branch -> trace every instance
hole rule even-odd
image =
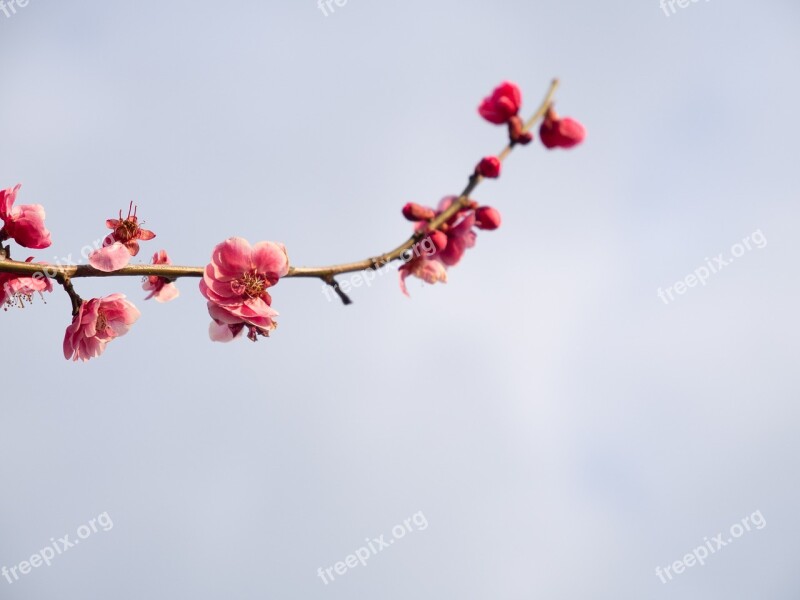
[[[417,232],[396,248],[379,256],[354,262],[318,267],[291,267],[285,277],[318,278],[332,287],[346,305],[352,301],[340,289],[332,276],[346,273],[380,268],[391,262],[402,258],[403,254],[428,234],[437,230],[460,210],[467,207],[470,202],[469,197],[484,178],[477,174],[473,174],[458,199],[439,215],[430,221],[426,230]],[[157,276],[172,280],[184,277],[201,278],[204,273],[204,267],[165,265],[133,265],[111,272],[100,271],[88,265],[75,265],[59,266],[48,264],[20,262],[7,259],[4,252],[0,251],[0,272],[31,276],[37,273],[41,273],[50,278],[55,279],[70,293],[70,279],[86,277],[136,277]],[[557,79],[553,79],[543,101],[537,110],[524,125],[523,131],[529,131],[547,112],[559,83]],[[511,140],[497,156],[500,161],[505,161],[517,143]],[[77,304],[72,291],[73,309]]]

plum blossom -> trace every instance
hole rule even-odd
[[[408,276],[413,276],[423,280],[429,284],[434,284],[438,282],[447,283],[447,273],[446,268],[442,262],[420,255],[413,258],[401,266],[399,270],[400,276],[400,284],[401,290],[406,296],[410,296],[405,281]]]
[[[179,291],[176,285],[170,280],[166,278],[157,276],[148,276],[143,283],[143,289],[151,293],[144,300],[154,299],[158,302],[165,303],[175,299],[179,296]],[[165,250],[163,249],[153,255],[152,262],[155,265],[172,265],[171,261]]]
[[[33,293],[37,293],[41,296],[43,292],[52,292],[52,284],[49,279],[45,275],[40,273],[30,276],[22,276],[9,273],[0,273],[0,305],[4,305],[4,311],[9,307],[17,306],[22,307],[27,302],[32,302]],[[34,257],[30,257],[25,261],[30,263]]]
[[[482,117],[493,124],[502,125],[507,124],[511,144],[527,144],[533,139],[533,135],[525,129],[525,125],[519,115],[522,99],[519,87],[511,82],[505,81],[493,90],[492,94],[484,99],[479,106],[478,111]]]
[[[551,106],[547,112],[543,121],[540,127],[540,137],[543,143],[549,150],[558,147],[567,149],[575,146],[583,141],[586,136],[586,131],[583,125],[570,117],[560,118]]]
[[[283,244],[272,242],[260,242],[252,246],[244,238],[232,237],[217,245],[212,254],[211,262],[206,266],[204,276],[200,283],[200,291],[208,301],[208,308],[212,321],[209,331],[210,338],[214,341],[227,342],[239,336],[246,326],[249,338],[255,342],[259,336],[266,336],[278,326],[274,319],[278,314],[271,306],[271,297],[267,289],[275,285],[279,279],[288,273],[289,265],[288,255]]]
[[[125,295],[116,293],[99,299],[95,298],[81,303],[78,312],[74,317],[72,323],[67,327],[63,344],[64,355],[66,359],[86,361],[99,356],[103,353],[108,342],[127,333],[132,325],[140,316],[140,312],[131,302],[127,301]]]
[[[135,207],[131,201],[127,218],[123,219],[121,210],[119,214],[119,219],[107,219],[106,226],[113,231],[104,239],[103,247],[92,253],[89,257],[89,263],[95,268],[101,271],[110,272],[118,270],[126,266],[130,261],[131,256],[136,256],[139,251],[139,240],[146,241],[156,237],[154,232],[140,227]]]
[[[427,233],[432,241],[435,251],[427,256],[415,255],[399,268],[401,290],[405,295],[409,295],[405,281],[407,277],[414,276],[430,284],[447,282],[447,268],[457,265],[467,250],[475,245],[477,235],[474,229],[496,229],[500,223],[500,213],[495,209],[472,202],[457,213],[441,226],[440,230]],[[435,217],[449,208],[458,199],[455,195],[443,198],[436,210],[420,207],[414,213],[425,214],[425,210],[433,211]],[[417,232],[426,232],[428,225],[427,220],[420,220],[415,227]],[[407,217],[409,212],[404,210]]]
[[[518,114],[521,104],[521,93],[519,87],[512,82],[504,81],[493,90],[492,94],[484,99],[479,106],[478,110],[480,115],[489,122],[500,125],[508,123],[512,118]]]
[[[14,206],[17,194],[22,185],[18,184],[13,188],[0,190],[0,219],[4,223],[0,231],[0,242],[6,239],[11,238],[24,247],[36,249],[43,249],[51,246],[51,236],[44,223],[45,217],[45,210],[40,204]]]

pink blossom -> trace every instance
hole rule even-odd
[[[136,208],[131,201],[128,216],[123,219],[121,210],[118,219],[107,219],[106,226],[114,231],[104,239],[103,247],[92,253],[89,257],[89,263],[95,268],[101,271],[110,272],[118,270],[126,266],[130,261],[131,256],[136,256],[140,249],[138,240],[147,241],[157,236],[151,231],[140,227],[136,213]]]
[[[0,273],[0,304],[6,305],[4,308],[15,306],[24,306],[24,302],[31,302],[33,293],[52,292],[52,284],[49,279],[45,275],[40,273],[30,276],[22,276],[9,273]],[[25,262],[31,262],[34,257],[29,257]]]
[[[5,239],[11,238],[24,247],[39,249],[48,248],[51,244],[50,234],[44,225],[45,215],[44,209],[40,204],[14,206],[17,194],[21,184],[17,186],[0,191],[0,218],[4,225],[0,230],[0,243]]]
[[[200,291],[208,301],[208,309],[213,321],[209,334],[213,341],[228,341],[238,336],[246,325],[249,331],[248,337],[254,341],[259,336],[266,336],[278,326],[273,319],[278,314],[271,306],[271,298],[266,289],[275,285],[279,279],[288,273],[289,267],[288,255],[283,244],[272,242],[261,242],[252,246],[243,238],[233,237],[217,245],[213,252],[211,262],[206,267],[204,276],[200,283]]]
[[[95,298],[81,303],[79,311],[66,331],[63,345],[64,357],[69,359],[86,361],[102,354],[108,342],[127,333],[130,328],[140,317],[140,313],[133,304],[126,300],[124,294],[113,294],[100,299]]]
[[[540,127],[540,137],[544,145],[549,149],[558,147],[563,148],[570,148],[582,142],[586,136],[586,129],[577,121],[568,117],[563,118],[559,118],[556,112],[551,107],[548,111]]]
[[[179,296],[179,291],[176,285],[170,280],[166,278],[157,276],[148,276],[143,284],[143,289],[151,293],[144,299],[148,300],[152,298],[161,303],[165,303],[175,299]],[[152,262],[155,265],[163,264],[168,266],[172,264],[165,250],[161,250],[153,255]]]
[[[433,259],[429,259],[420,255],[413,258],[401,266],[399,270],[400,276],[400,286],[402,291],[406,296],[410,296],[406,286],[405,279],[409,276],[414,276],[430,284],[434,284],[438,282],[447,283],[447,274],[445,266],[439,260]]]
[[[521,105],[521,93],[518,86],[511,82],[505,81],[493,90],[492,94],[484,99],[479,107],[479,113],[483,118],[492,123],[500,125],[509,122],[510,119],[518,113]]]
[[[491,225],[500,226],[500,213],[489,207],[478,207],[476,202],[472,202],[455,213],[438,231],[427,232],[428,222],[420,222],[415,225],[416,231],[427,233],[436,251],[426,256],[416,255],[400,267],[400,286],[404,294],[408,295],[405,279],[410,276],[417,277],[430,284],[447,281],[446,269],[458,264],[467,250],[475,245],[477,235],[473,228],[492,229]],[[449,208],[458,199],[455,195],[443,198],[435,211],[421,207],[416,211],[431,210],[436,218]],[[478,220],[479,211],[483,220]]]
[[[446,233],[448,240],[447,244],[444,249],[437,253],[437,257],[447,266],[455,266],[460,261],[467,249],[472,248],[475,244],[477,235],[473,230],[475,223],[475,216],[474,211],[470,210],[465,213],[459,212],[454,219],[447,223],[450,225]]]

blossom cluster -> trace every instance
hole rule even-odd
[[[479,114],[492,124],[507,126],[509,146],[501,156],[486,156],[478,162],[470,178],[470,184],[461,196],[445,196],[434,209],[411,201],[402,208],[403,217],[414,223],[414,236],[400,250],[423,238],[430,241],[432,251],[409,258],[399,269],[401,291],[408,296],[406,280],[410,275],[431,284],[447,281],[447,271],[462,260],[467,250],[475,245],[478,230],[496,230],[501,225],[501,215],[496,209],[471,199],[468,195],[482,178],[500,177],[502,160],[512,146],[530,144],[535,137],[519,116],[523,97],[517,85],[503,81],[478,107]],[[45,225],[45,211],[41,205],[17,205],[18,186],[0,191],[0,302],[6,308],[31,302],[34,295],[53,291],[52,278],[65,288],[72,303],[72,320],[64,334],[63,351],[65,358],[84,361],[100,356],[109,342],[127,333],[141,315],[136,306],[121,293],[85,300],[76,294],[67,272],[41,262],[43,268],[28,276],[3,271],[3,262],[11,262],[10,250],[2,244],[10,239],[25,248],[42,249],[51,246],[51,236]],[[199,291],[206,300],[210,318],[209,336],[213,341],[226,342],[241,336],[245,332],[253,342],[278,327],[269,290],[290,273],[290,264],[285,245],[264,240],[253,245],[241,237],[230,237],[213,248],[210,261],[202,270]],[[105,226],[112,231],[105,236],[102,247],[89,254],[90,274],[134,274],[142,272],[128,269],[131,259],[140,253],[140,244],[154,239],[156,234],[139,221],[136,206],[131,201],[126,217],[120,210],[117,218],[105,220]],[[164,304],[180,296],[173,279],[186,274],[183,267],[173,267],[168,253],[162,249],[152,254],[152,265],[141,285],[148,298]],[[559,117],[553,107],[544,105],[538,114],[543,117],[538,134],[545,148],[571,148],[584,140],[586,130],[575,119]],[[329,272],[321,279],[338,290]],[[386,254],[386,262],[397,257],[393,254]],[[34,257],[28,257],[25,263],[32,263]],[[16,272],[31,272],[25,267]]]
[[[405,279],[414,276],[430,284],[447,281],[447,268],[457,265],[467,249],[474,246],[477,235],[476,229],[493,230],[500,226],[501,216],[497,210],[489,206],[480,206],[477,202],[464,198],[463,206],[434,231],[429,231],[429,223],[434,221],[455,202],[461,202],[461,198],[454,196],[444,197],[436,210],[413,203],[404,205],[402,212],[407,219],[416,223],[415,232],[422,235],[428,234],[437,246],[434,256],[417,256],[400,267],[400,280],[402,292],[408,295]],[[478,112],[487,121],[496,125],[507,125],[510,146],[530,144],[534,136],[526,127],[519,115],[522,102],[522,93],[516,84],[506,81],[497,86],[479,105]],[[586,135],[585,127],[572,118],[559,118],[552,105],[547,107],[539,132],[540,139],[547,149],[560,148],[571,148],[583,141]],[[474,169],[474,177],[495,178],[500,177],[502,160],[496,156],[488,156],[481,159]]]

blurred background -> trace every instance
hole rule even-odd
[[[176,264],[205,265],[215,244],[230,236],[284,242],[294,265],[320,265],[366,258],[393,247],[410,233],[399,209],[408,201],[430,204],[461,189],[478,158],[501,150],[506,132],[479,119],[475,107],[504,78],[522,87],[526,117],[537,107],[552,76],[561,77],[556,109],[585,123],[589,138],[576,150],[548,152],[537,143],[511,154],[500,180],[483,183],[473,197],[502,211],[504,224],[497,232],[480,232],[477,245],[440,286],[410,280],[411,300],[401,295],[394,265],[369,287],[353,291],[353,307],[325,299],[319,280],[284,280],[271,291],[281,327],[268,339],[214,345],[207,338],[207,310],[193,279],[180,281],[181,298],[165,306],[146,302],[138,279],[82,280],[75,285],[84,297],[124,292],[144,313],[130,333],[89,364],[66,362],[60,350],[70,302],[60,290],[29,307],[0,314],[3,355],[0,432],[0,566],[13,567],[106,511],[114,524],[15,582],[0,578],[0,597],[92,599],[432,598],[795,599],[800,595],[798,449],[798,178],[800,6],[791,0],[703,2],[661,7],[657,1],[350,1],[322,12],[315,1],[31,2],[0,17],[0,189],[23,183],[18,202],[44,204],[53,247],[30,253],[40,260],[61,260],[107,233],[103,222],[133,201],[157,239],[144,245],[136,263],[165,247]],[[420,511],[429,524],[326,584],[318,574]],[[766,523],[664,583],[656,573],[758,510]],[[767,241],[667,304],[657,295],[757,231]]]

